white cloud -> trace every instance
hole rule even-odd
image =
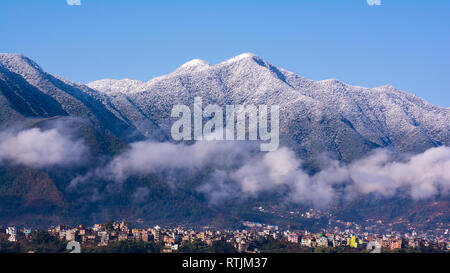
[[[81,0],[66,0],[66,3],[71,6],[76,5],[78,6],[81,5]]]
[[[176,186],[206,169],[210,170],[209,177],[201,180],[197,190],[205,195],[211,202],[216,204],[228,199],[239,198],[256,197],[263,193],[284,193],[288,201],[321,207],[329,205],[339,200],[348,200],[360,195],[373,194],[390,197],[402,192],[414,199],[430,198],[439,194],[448,194],[450,189],[450,147],[432,148],[419,155],[403,156],[402,160],[396,160],[395,154],[386,149],[377,150],[366,157],[346,165],[340,162],[327,159],[325,166],[320,172],[310,175],[302,167],[303,161],[297,157],[293,151],[284,147],[272,152],[264,153],[258,151],[257,145],[249,146],[244,143],[213,141],[200,141],[190,145],[142,141],[130,145],[128,150],[115,158],[105,166],[73,180],[70,186],[75,187],[79,184],[97,179],[110,180],[119,185],[131,175],[161,174],[168,183]]]
[[[366,0],[368,5],[372,6],[377,5],[375,6],[380,6],[381,4],[381,0]]]
[[[416,199],[427,198],[437,194],[440,190],[443,194],[448,194],[450,187],[450,154],[450,147],[444,147],[433,148],[426,151],[424,153],[412,156],[404,162],[392,161],[388,152],[381,150],[369,157],[356,163],[351,165],[349,169],[351,178],[354,182],[354,186],[358,192],[365,193],[379,193],[388,196],[394,195],[399,188],[407,188],[411,196]]]
[[[81,163],[87,150],[82,141],[78,140],[74,140],[70,137],[63,134],[56,128],[46,130],[42,130],[38,128],[33,128],[20,131],[8,131],[0,133],[0,164],[3,163],[21,164],[34,167],[67,166],[73,164],[77,165]]]
[[[249,147],[230,142],[204,141],[197,142],[192,145],[165,143],[159,143],[151,141],[142,141],[140,142],[132,143],[127,151],[112,160],[101,173],[106,177],[112,180],[122,181],[131,175],[140,174],[150,174],[167,170],[196,169],[200,169],[208,165],[222,166],[220,168],[231,168],[230,164],[234,164],[237,159],[242,156],[247,155]]]
[[[241,195],[256,196],[263,192],[274,192],[287,187],[287,199],[296,203],[304,203],[318,207],[327,206],[343,198],[347,200],[361,195],[372,194],[388,197],[395,196],[400,191],[405,192],[413,199],[419,199],[430,198],[440,193],[446,195],[450,192],[450,147],[439,147],[429,149],[423,153],[407,157],[400,161],[395,159],[395,154],[386,149],[378,150],[366,157],[347,165],[329,159],[328,166],[321,171],[313,175],[307,174],[301,167],[302,161],[296,157],[292,151],[286,148],[282,148],[274,152],[270,152],[262,156],[255,156],[248,160],[236,170],[228,170],[228,175],[223,177],[234,182],[233,186],[224,187],[224,182],[214,183],[210,186],[203,186],[200,191],[209,193],[212,197],[223,196],[213,191],[233,192],[235,197],[237,188]],[[235,187],[235,191],[230,191],[229,187]]]

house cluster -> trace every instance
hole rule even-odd
[[[5,228],[7,229],[0,228],[0,234],[6,234],[8,242],[17,242],[19,238],[19,236],[23,236],[26,238],[32,233],[32,229],[28,228],[20,228],[11,226],[9,227]]]
[[[393,232],[389,234],[380,235],[367,232],[356,232],[351,229],[340,230],[338,227],[331,231],[324,230],[315,234],[307,231],[280,231],[277,227],[274,231],[269,224],[266,226],[262,224],[244,222],[245,225],[253,230],[249,233],[255,233],[259,236],[265,237],[270,236],[274,239],[283,239],[292,243],[297,243],[304,247],[310,248],[325,247],[350,247],[352,248],[365,247],[369,244],[380,248],[392,250],[409,247],[422,247],[435,246],[441,249],[445,249],[450,250],[450,239],[447,229],[443,236],[436,238],[431,238],[415,232],[402,234]]]
[[[156,226],[149,228],[133,228],[128,222],[121,222],[110,222],[106,224],[96,224],[90,227],[81,225],[75,228],[61,225],[50,227],[48,232],[63,241],[76,241],[85,246],[106,246],[113,242],[128,240],[151,242],[159,242],[164,246],[162,251],[166,253],[175,252],[186,242],[201,241],[211,246],[216,241],[224,241],[232,245],[240,252],[259,252],[259,250],[249,246],[254,242],[264,239],[282,240],[308,248],[327,247],[337,247],[364,248],[369,244],[375,247],[392,250],[410,247],[431,247],[442,250],[450,250],[450,232],[446,229],[432,235],[426,232],[418,232],[414,229],[407,233],[391,232],[384,234],[378,234],[370,232],[357,225],[353,226],[344,223],[343,228],[335,227],[330,230],[323,230],[316,232],[283,230],[278,226],[244,221],[242,230],[214,230],[210,228],[204,228],[199,231],[193,229],[180,227],[174,228],[163,228]],[[0,230],[0,234],[4,233],[10,242],[14,242],[21,238],[30,236],[33,230],[28,228],[8,227]]]
[[[288,241],[294,243],[300,243],[304,247],[312,248],[323,247],[347,247],[356,248],[366,246],[370,243],[381,248],[393,250],[402,248],[402,238],[392,237],[388,235],[384,236],[369,235],[368,233],[360,234],[356,235],[351,233],[340,233],[336,234],[330,233],[310,233],[306,232],[290,233],[288,235]]]

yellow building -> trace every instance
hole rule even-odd
[[[356,236],[352,236],[350,239],[350,243],[349,246],[353,248],[357,248],[358,245],[356,241]]]

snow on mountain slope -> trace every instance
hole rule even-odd
[[[194,72],[199,71],[210,68],[210,64],[202,60],[196,59],[194,59],[184,64],[177,69],[176,72],[181,73]]]
[[[2,53],[0,56],[0,72],[3,72],[1,77],[3,80],[2,92],[6,95],[4,102],[5,107],[11,108],[22,117],[51,117],[61,115],[68,115],[82,118],[88,120],[96,127],[100,129],[107,129],[115,135],[121,137],[134,130],[132,124],[127,124],[121,119],[116,118],[117,113],[111,113],[103,103],[95,98],[101,96],[97,91],[75,84],[63,79],[58,78],[47,73],[33,61],[26,57],[20,54],[10,54]],[[27,104],[29,109],[22,110]],[[18,96],[12,97],[13,94],[19,94]],[[4,121],[9,121],[7,116]]]
[[[161,76],[146,82],[127,79],[119,80],[107,79],[81,85],[50,75],[29,59],[20,54],[0,54],[0,88],[1,122],[28,117],[48,117],[60,115],[69,115],[88,119],[99,128],[106,128],[118,136],[128,135],[136,129],[141,134],[161,140],[169,140],[171,127],[174,120],[170,116],[172,107],[177,104],[192,105],[195,96],[202,97],[204,105],[213,103],[223,106],[231,104],[279,105],[281,144],[289,146],[305,159],[314,158],[325,152],[339,159],[349,161],[359,157],[376,147],[390,147],[407,152],[421,152],[431,147],[450,144],[450,110],[432,105],[422,99],[388,85],[375,88],[351,86],[336,80],[313,81],[276,67],[252,53],[245,53],[213,66],[201,60],[193,60],[183,65],[170,74]]]
[[[49,96],[41,92],[18,75],[0,66],[0,123],[18,121],[28,117],[39,117],[64,116],[68,114],[62,109],[59,103]]]
[[[87,86],[91,88],[105,93],[116,92],[127,93],[131,91],[134,91],[139,90],[140,86],[144,85],[145,84],[141,81],[137,80],[125,79],[120,80],[110,79],[104,79],[96,81],[87,84]]]
[[[306,158],[327,152],[340,159],[351,160],[360,156],[377,147],[392,147],[401,151],[418,152],[434,146],[443,145],[450,145],[450,113],[448,109],[435,106],[411,94],[397,90],[391,86],[368,88],[351,86],[335,80],[314,81],[306,79],[286,70],[280,69],[251,53],[245,53],[213,66],[201,60],[193,60],[183,65],[172,73],[154,79],[149,82],[102,80],[87,85],[107,94],[110,103],[122,113],[130,113],[126,115],[137,128],[145,119],[155,123],[168,135],[173,120],[169,117],[172,107],[177,104],[192,105],[194,96],[202,96],[204,105],[215,103],[223,106],[227,104],[257,104],[280,105],[280,119],[282,143],[294,148],[298,154]]]

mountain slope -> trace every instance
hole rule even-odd
[[[22,55],[18,54],[0,54],[0,79],[1,95],[0,100],[4,114],[0,115],[0,121],[7,121],[8,115],[27,118],[65,116],[79,117],[90,121],[93,126],[103,131],[107,131],[120,138],[126,138],[134,129],[134,127],[110,112],[95,96],[99,96],[96,91],[90,89],[84,86],[79,86],[68,81],[53,76],[45,72],[36,63]]]
[[[361,156],[376,147],[391,147],[404,152],[420,152],[432,147],[442,145],[450,145],[450,113],[448,109],[437,107],[413,95],[397,90],[391,86],[368,88],[351,86],[335,80],[314,81],[303,78],[293,73],[276,67],[251,53],[245,53],[213,66],[201,60],[194,60],[185,64],[170,74],[156,78],[148,82],[126,80],[100,80],[87,85],[105,94],[112,105],[122,113],[137,127],[145,120],[157,124],[168,135],[173,121],[170,117],[171,108],[177,104],[193,105],[193,97],[201,96],[204,104],[214,103],[222,106],[230,104],[280,105],[280,129],[282,144],[292,147],[301,156],[308,159],[324,152],[330,153],[340,160],[350,161]]]
[[[43,93],[37,88],[30,84],[19,75],[12,72],[0,65],[0,103],[1,107],[0,118],[1,123],[8,121],[10,122],[28,117],[48,117],[61,115],[64,116],[68,115],[62,108],[60,104],[50,96]]]
[[[255,206],[281,203],[272,192],[255,199],[228,203],[222,207],[211,206],[205,196],[196,190],[200,183],[207,179],[210,170],[205,170],[194,178],[184,178],[184,187],[174,189],[169,185],[170,175],[138,175],[130,177],[123,184],[123,188],[114,188],[110,180],[91,179],[73,191],[69,186],[75,177],[86,174],[125,149],[127,144],[144,136],[170,142],[170,129],[174,120],[170,116],[172,107],[177,104],[192,105],[195,96],[202,97],[204,106],[213,103],[223,106],[231,104],[280,105],[281,144],[292,148],[304,159],[312,170],[316,170],[323,152],[345,161],[351,161],[364,155],[375,147],[391,147],[400,151],[417,153],[431,147],[450,144],[450,110],[431,105],[422,99],[389,86],[369,88],[351,86],[335,80],[313,81],[277,67],[252,54],[246,53],[213,66],[201,60],[193,60],[183,65],[172,73],[144,82],[132,80],[101,80],[86,85],[76,84],[49,74],[28,58],[15,54],[0,54],[0,127],[8,127],[17,122],[25,122],[27,127],[49,128],[53,121],[75,118],[76,138],[81,139],[89,146],[92,157],[86,159],[86,165],[71,169],[51,168],[41,169],[6,163],[0,167],[0,223],[47,223],[103,221],[113,218],[143,218],[156,224],[198,223],[207,224],[214,222],[226,225],[259,216],[252,211]],[[135,195],[142,188],[148,189],[146,200],[140,200]],[[272,215],[270,221],[281,220]],[[349,205],[349,210],[361,205]]]

